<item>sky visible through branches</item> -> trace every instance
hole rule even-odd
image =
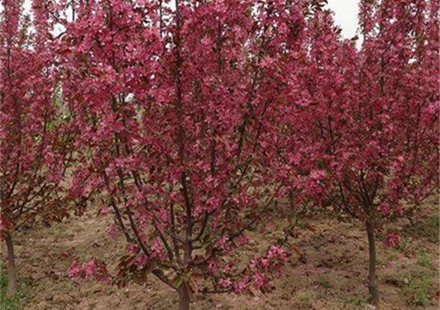
[[[357,28],[358,16],[358,8],[359,0],[330,0],[328,1],[330,9],[334,12],[334,16],[336,24],[342,28],[342,35],[346,38],[351,38],[355,36]]]

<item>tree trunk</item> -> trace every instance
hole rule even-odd
[[[377,280],[376,273],[376,249],[374,235],[374,229],[372,225],[369,220],[366,220],[366,225],[369,247],[369,270],[368,285],[370,296],[370,302],[374,305],[378,305],[379,301],[379,296]]]
[[[7,244],[8,264],[8,276],[7,293],[7,297],[11,297],[16,293],[18,286],[18,278],[15,264],[15,260],[14,247],[12,237],[10,234],[6,234],[5,238],[6,246]]]
[[[184,282],[183,282],[178,289],[179,297],[179,306],[178,310],[189,310],[190,308],[190,296],[188,287],[186,283]]]

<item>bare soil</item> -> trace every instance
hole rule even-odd
[[[94,257],[116,264],[124,245],[122,241],[118,243],[108,239],[106,229],[109,223],[102,218],[90,213],[79,219],[73,217],[51,227],[19,233],[16,237],[16,250],[20,276],[28,285],[25,310],[135,310],[139,309],[164,310],[177,308],[177,294],[154,278],[145,286],[133,285],[122,289],[88,281],[79,283],[69,278],[66,271],[74,256],[85,259]],[[252,297],[227,294],[204,296],[194,296],[192,306],[194,310],[222,309],[251,310],[297,310],[375,309],[366,303],[368,295],[366,286],[368,257],[366,232],[360,222],[342,223],[332,219],[323,218],[310,221],[311,229],[300,230],[291,247],[298,247],[301,253],[294,251],[282,277],[273,282],[275,289],[271,294]],[[381,299],[380,310],[439,309],[439,279],[439,221],[438,198],[434,198],[431,202],[423,207],[423,215],[413,222],[400,223],[402,242],[398,249],[386,249],[382,242],[378,242],[378,271]],[[267,243],[251,233],[251,241],[240,255],[251,256]],[[2,244],[1,260],[6,261],[4,245]],[[281,233],[276,227],[266,237]]]

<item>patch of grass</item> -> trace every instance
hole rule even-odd
[[[348,298],[344,298],[343,301],[346,304],[354,304],[356,306],[362,306],[366,303],[364,299],[360,297],[352,297]]]
[[[376,257],[376,261],[377,265],[383,266],[384,264],[385,266],[386,260],[383,256],[379,255]]]
[[[408,238],[404,236],[401,236],[400,242],[399,243],[396,247],[397,250],[402,253],[402,252],[406,251],[405,250],[408,246],[409,245]]]
[[[432,291],[434,287],[434,283],[433,283],[431,274],[425,270],[415,270],[411,272],[411,278],[409,282],[409,285],[404,288],[404,293],[409,297],[408,302],[415,305],[424,307],[430,298],[434,292]]]
[[[302,290],[304,291],[299,291],[295,296],[296,301],[297,301],[299,306],[303,309],[309,309],[312,307],[313,303],[316,298],[316,296],[315,292],[306,290]]]
[[[60,235],[63,231],[60,223],[54,223],[47,229],[47,233],[50,235]]]
[[[1,265],[0,267],[0,309],[5,310],[24,310],[27,302],[27,294],[29,289],[30,283],[25,279],[21,279],[19,288],[14,296],[10,298],[6,297],[7,284],[8,282],[5,270]]]
[[[428,239],[430,242],[438,244],[439,243],[439,239],[440,217],[436,216],[434,216],[430,218],[428,224],[432,229],[431,228],[431,233],[429,234]]]
[[[417,263],[419,266],[427,268],[431,267],[432,263],[431,257],[425,253],[424,253],[420,251],[418,256]]]
[[[412,236],[420,238],[420,237],[428,239],[431,242],[437,244],[439,243],[439,237],[440,220],[439,216],[432,216],[430,217],[425,217],[416,222],[404,226],[403,229],[404,233],[408,236]]]
[[[431,276],[428,272],[423,272],[418,280],[419,281],[415,281],[410,285],[410,289],[413,291],[413,295],[415,304],[422,306],[425,306],[426,302],[428,298],[429,289],[430,289],[432,285]]]
[[[405,279],[406,275],[399,273],[393,273],[391,274],[385,274],[383,275],[383,279],[385,283],[393,286],[400,287],[400,288],[404,286],[405,286]]]
[[[330,283],[325,275],[320,275],[320,277],[319,275],[315,281],[315,283],[324,288],[328,288],[330,287]]]
[[[392,252],[392,253],[389,254],[388,259],[390,261],[394,261],[398,258],[397,254]]]
[[[429,219],[429,226],[433,227],[434,228],[439,228],[440,226],[440,217],[438,216],[434,216]]]
[[[439,242],[439,236],[434,234],[433,234],[429,236],[428,239],[431,243],[433,243],[438,244]]]

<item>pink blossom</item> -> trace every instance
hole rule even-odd
[[[221,279],[220,279],[218,283],[219,283],[220,286],[224,288],[229,287],[233,284],[232,283],[231,279],[227,278],[225,278],[227,279],[223,278]]]
[[[108,215],[108,214],[110,211],[108,207],[104,207],[104,206],[100,208],[98,212],[99,215],[103,215],[104,216]]]
[[[248,290],[249,279],[246,275],[244,278],[237,282],[236,283],[234,289],[235,292],[239,294],[244,292]]]
[[[283,249],[281,247],[273,245],[270,249],[267,256],[270,259],[275,258],[281,261],[285,261],[287,257],[287,255]]]
[[[382,204],[381,205],[381,210],[383,215],[385,216],[389,215],[390,209],[390,207],[388,203],[384,203]]]
[[[160,259],[161,261],[165,261],[166,260],[166,256],[162,245],[160,241],[157,239],[155,239],[151,248],[153,255]]]
[[[249,237],[243,234],[244,235],[240,235],[237,239],[238,242],[240,246],[242,246],[246,245],[249,241]]]
[[[400,241],[400,234],[396,233],[388,233],[384,242],[384,243],[387,248],[396,247],[399,245]]]
[[[133,243],[129,243],[126,248],[127,252],[131,254],[135,254],[139,252],[139,247],[135,244]]]
[[[218,268],[218,266],[216,262],[212,260],[208,262],[208,272],[212,274],[216,272],[217,272]]]
[[[68,275],[72,278],[75,278],[79,276],[81,270],[80,267],[76,261],[77,260],[74,260],[69,267],[67,273],[68,271]]]
[[[254,289],[259,289],[265,286],[265,283],[266,281],[262,275],[259,271],[255,271],[253,275],[253,285]]]
[[[119,232],[118,227],[114,224],[112,224],[107,227],[107,232],[110,238],[115,239],[117,238]]]
[[[96,267],[96,262],[95,260],[91,260],[91,261],[87,263],[83,266],[83,270],[85,271],[86,276],[90,276],[94,274],[96,270],[97,266]]]

